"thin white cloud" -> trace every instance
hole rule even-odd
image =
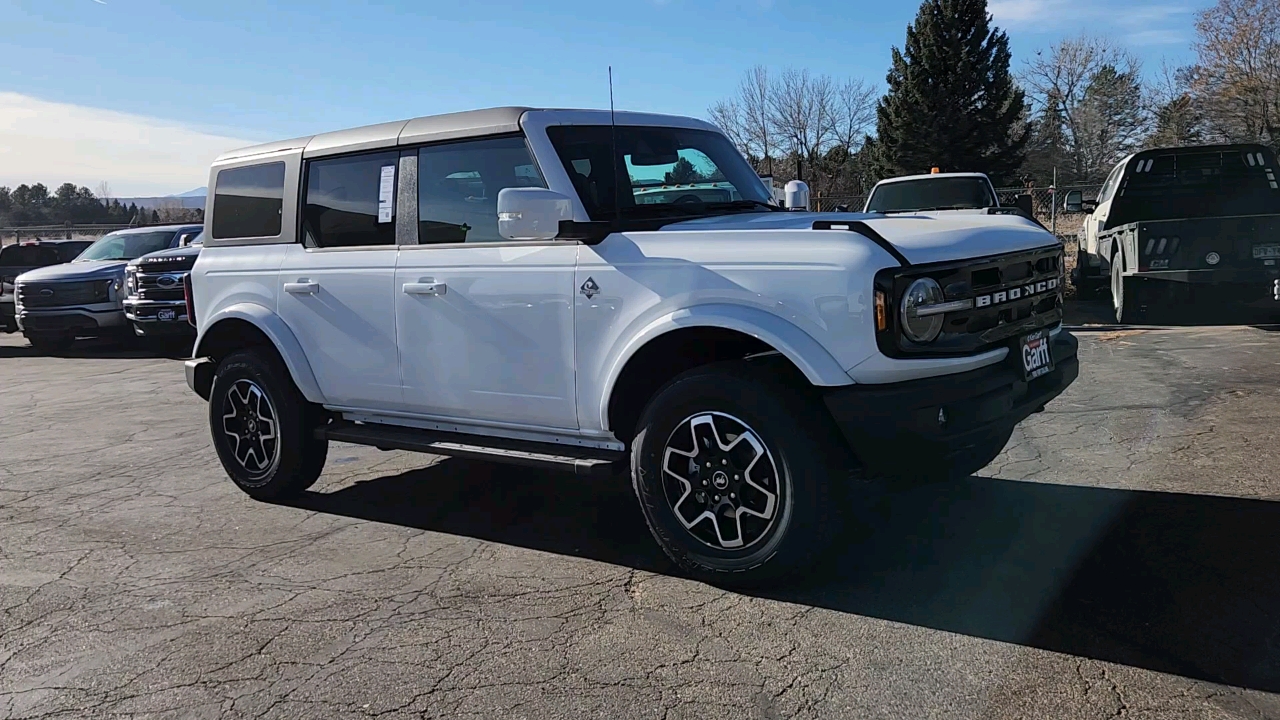
[[[0,92],[0,185],[43,183],[51,188],[66,181],[93,188],[105,179],[117,196],[154,196],[181,192],[206,185],[209,163],[221,152],[255,143],[254,141],[209,133],[177,123],[143,116],[43,100],[16,93]]]
[[[1182,43],[1186,41],[1192,6],[1162,2],[1115,2],[1111,0],[991,0],[989,9],[996,23],[1003,28],[1024,31],[1056,32],[1067,26],[1114,36],[1134,45],[1154,45]]]

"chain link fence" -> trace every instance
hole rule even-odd
[[[26,240],[85,239],[96,239],[110,232],[130,227],[129,225],[115,224],[91,224],[89,225],[53,225],[10,227],[0,227],[0,246],[17,243]]]

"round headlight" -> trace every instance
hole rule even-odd
[[[911,283],[903,297],[900,313],[904,335],[910,340],[917,343],[928,343],[937,338],[943,326],[943,315],[939,314],[922,317],[916,315],[918,308],[944,302],[944,294],[936,281],[928,277],[918,279]]]

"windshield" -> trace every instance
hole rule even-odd
[[[917,211],[931,209],[979,209],[996,206],[997,202],[992,195],[989,184],[983,177],[954,177],[950,178],[925,178],[887,183],[876,187],[868,201],[866,211],[883,213]]]
[[[1106,226],[1111,227],[1134,222],[1280,213],[1280,191],[1277,187],[1275,155],[1261,145],[1227,150],[1199,150],[1191,148],[1181,151],[1143,153],[1130,161],[1112,203]]]
[[[620,212],[622,219],[684,218],[747,211],[767,211],[773,202],[758,175],[723,135],[710,131],[663,127],[557,126],[546,130],[591,219],[611,220]],[[624,171],[627,190],[619,194],[614,192]]]
[[[164,231],[121,233],[112,233],[102,237],[76,258],[75,262],[116,260],[131,260],[147,254],[168,248],[174,237],[174,231]]]

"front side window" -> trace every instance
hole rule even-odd
[[[308,164],[305,202],[303,213],[303,237],[305,246],[318,248],[395,245],[394,205],[398,152],[381,152],[372,154],[313,161]]]
[[[555,126],[546,131],[587,212],[593,220],[611,220],[620,214],[623,219],[687,218],[739,211],[759,211],[772,201],[758,175],[724,136],[712,131],[664,127]],[[625,189],[620,194],[615,191],[620,185]]]
[[[169,248],[175,236],[174,231],[154,231],[152,232],[119,232],[106,235],[91,245],[75,259],[75,262],[132,260],[147,254]]]
[[[503,241],[498,231],[497,196],[502,189],[516,187],[546,187],[523,137],[503,137],[424,147],[418,151],[418,243],[423,244]]]
[[[981,177],[939,177],[886,183],[875,188],[866,208],[867,212],[891,213],[936,210],[979,209],[997,206],[988,183]]]
[[[283,161],[221,170],[216,178],[212,226],[212,234],[215,239],[229,239],[277,236],[281,234],[285,168]]]

